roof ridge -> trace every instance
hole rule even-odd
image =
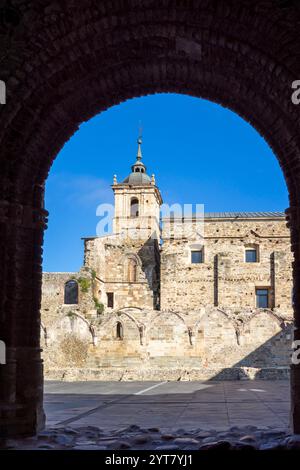
[[[285,211],[247,211],[243,212],[239,211],[225,211],[223,212],[204,212],[204,218],[228,218],[239,217],[243,218],[244,217],[248,218],[253,217],[285,217]],[[189,215],[182,215],[182,216],[174,214],[173,218],[191,218],[202,215],[200,213],[193,213]],[[164,217],[167,218],[169,217]]]

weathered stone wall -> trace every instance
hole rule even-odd
[[[56,368],[58,364],[69,364],[70,367],[79,367],[84,365],[86,359],[90,341],[93,341],[93,330],[90,322],[97,316],[97,312],[94,300],[94,291],[97,285],[97,281],[93,277],[90,271],[84,268],[78,273],[43,273],[43,293],[41,309],[41,338],[44,349],[46,367]],[[74,304],[64,304],[65,284],[71,280],[75,280],[78,284],[78,303]]]
[[[160,206],[162,202],[161,196],[158,188],[154,185],[144,185],[131,187],[126,184],[115,184],[113,187],[115,199],[115,210],[113,222],[113,233],[131,238],[141,238],[145,240],[151,237],[158,239],[160,235]],[[137,217],[131,217],[130,212],[131,202],[132,198],[137,199],[139,216]]]
[[[97,280],[92,277],[91,269],[83,268],[78,272],[67,272],[63,273],[59,272],[55,273],[43,273],[43,283],[42,290],[43,294],[41,307],[42,317],[47,319],[47,324],[57,321],[57,315],[59,311],[68,312],[70,311],[80,313],[87,318],[93,318],[96,314],[96,309],[94,299],[94,292],[97,288],[98,284]],[[65,284],[71,280],[75,280],[78,284],[78,304],[64,304]]]
[[[161,309],[166,310],[183,310],[198,309],[204,305],[214,305],[223,308],[235,308],[237,312],[246,309],[254,309],[256,305],[255,288],[269,288],[270,292],[269,303],[270,308],[278,309],[292,316],[291,300],[292,296],[292,256],[290,248],[290,234],[283,217],[273,218],[266,218],[252,219],[205,219],[204,226],[204,237],[181,238],[177,239],[175,234],[180,232],[176,220],[164,225],[162,237],[164,241],[161,256]],[[199,264],[191,264],[191,251],[196,245],[203,248],[204,262]],[[246,247],[258,247],[258,263],[245,263],[245,251]],[[171,233],[175,235],[170,238],[166,235]],[[185,222],[192,226],[194,222]],[[195,229],[189,231],[195,234]]]
[[[160,272],[159,253],[157,240],[146,240],[127,238],[121,238],[113,235],[101,238],[91,238],[85,240],[85,258],[84,262],[86,267],[96,272],[97,279],[102,283],[98,295],[102,302],[107,308],[107,299],[106,295],[109,291],[114,294],[114,308],[135,307],[152,309],[159,306],[159,280]],[[136,263],[136,279],[130,281],[128,276],[129,262],[133,259]]]

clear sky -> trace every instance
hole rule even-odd
[[[121,182],[130,172],[130,166],[135,162],[139,122],[143,125],[143,160],[150,176],[154,172],[165,203],[204,204],[206,212],[230,211],[284,211],[288,206],[288,197],[285,182],[276,158],[262,137],[247,123],[233,112],[211,102],[183,95],[171,94],[159,94],[134,99],[113,107],[81,125],[80,129],[66,144],[54,162],[46,186],[46,208],[50,212],[48,229],[45,235],[44,258],[44,271],[78,271],[83,263],[83,242],[80,237],[96,236],[96,226],[100,219],[96,215],[96,207],[102,203],[113,203],[112,184],[114,173]]]

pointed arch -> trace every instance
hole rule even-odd
[[[185,326],[187,326],[185,320],[178,312],[174,311],[161,311],[156,315],[154,317],[151,323],[153,324],[156,320],[158,317],[166,315],[173,315],[175,316],[182,321]]]
[[[124,255],[122,262],[124,266],[124,281],[127,282],[138,282],[139,278],[139,274],[141,269],[142,263],[139,257],[139,256],[134,253],[130,252],[129,252]]]
[[[86,325],[89,332],[91,334],[92,340],[93,345],[95,346],[97,341],[96,332],[94,327],[85,317],[80,314],[76,312],[72,312],[71,318],[72,317],[77,318],[83,322]],[[65,318],[69,317],[68,313],[64,318]]]
[[[133,282],[133,283],[137,282],[137,274],[138,264],[135,258],[130,257],[128,260],[127,267],[128,269],[127,274],[128,282]]]

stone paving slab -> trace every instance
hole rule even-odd
[[[172,431],[181,427],[191,431],[197,427],[206,430],[225,430],[232,426],[245,426],[252,425],[286,430],[289,423],[289,381],[257,381],[213,382],[152,382],[63,382],[53,381],[45,383],[45,406],[48,426],[61,426],[70,425],[75,428],[92,425],[110,431],[135,424],[144,427],[159,427],[165,432]]]

